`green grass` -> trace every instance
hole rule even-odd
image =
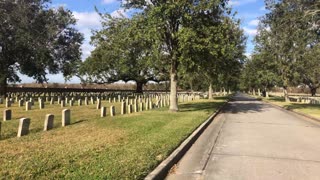
[[[170,113],[164,108],[136,113],[128,115],[100,118],[99,115],[100,111],[95,109],[94,105],[79,107],[75,106],[70,108],[72,115],[72,125],[65,127],[61,127],[61,109],[58,105],[52,106],[48,105],[42,110],[36,109],[26,112],[22,108],[16,107],[12,107],[14,120],[2,122],[2,136],[3,140],[0,141],[0,176],[5,179],[55,179],[59,178],[70,179],[142,179],[151,171],[177,147],[180,143],[226,100],[224,97],[216,100],[203,100],[195,102],[185,103],[180,105],[180,112],[176,113]],[[31,118],[31,131],[29,135],[19,138],[15,138],[18,125],[18,119],[23,116]],[[52,113],[56,115],[55,120],[55,129],[46,132],[42,132],[44,117],[46,113]],[[118,108],[120,104],[115,104]]]
[[[32,133],[41,132],[44,127],[44,120],[46,114],[52,114],[55,116],[55,120],[54,127],[56,128],[61,127],[61,118],[63,109],[71,109],[71,124],[75,124],[92,119],[100,118],[100,110],[96,110],[96,104],[92,104],[87,106],[83,105],[84,106],[77,106],[77,102],[74,103],[74,106],[70,107],[67,103],[65,107],[61,107],[56,101],[54,105],[50,105],[48,101],[45,104],[45,108],[40,110],[39,108],[39,104],[36,102],[34,106],[32,106],[32,110],[28,111],[25,111],[25,106],[19,108],[17,103],[12,104],[13,107],[5,108],[3,103],[0,105],[0,109],[3,114],[3,109],[12,109],[12,120],[6,121],[7,122],[2,122],[2,126],[1,139],[5,139],[14,137],[17,135],[17,131],[20,118],[26,117],[27,118],[31,118],[30,132]],[[109,112],[109,107],[113,104],[116,108],[116,114],[120,115],[120,103],[108,103],[107,101],[103,101],[101,105],[107,107],[108,107],[108,114]]]
[[[276,96],[268,98],[263,98],[263,101],[269,102],[285,108],[291,110],[302,113],[318,118],[320,118],[320,105],[318,104],[307,104],[296,102],[285,102],[285,101],[284,97],[279,97]]]

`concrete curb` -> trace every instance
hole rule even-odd
[[[165,179],[165,178],[170,170],[184,155],[190,148],[202,133],[209,125],[213,120],[221,111],[228,103],[230,101],[228,100],[218,109],[204,122],[186,139],[180,144],[178,148],[177,148],[163,161],[150,173],[145,177],[145,180],[156,180]]]

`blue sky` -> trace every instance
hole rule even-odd
[[[100,24],[100,19],[98,15],[95,11],[94,6],[98,8],[100,12],[105,12],[110,13],[114,16],[119,16],[120,13],[125,15],[129,13],[124,11],[120,6],[120,0],[52,0],[52,6],[54,7],[63,6],[68,9],[72,11],[75,17],[78,21],[76,27],[79,31],[83,33],[85,38],[84,44],[82,46],[82,59],[84,60],[90,53],[94,48],[89,43],[92,29],[99,29],[101,25]],[[249,55],[251,54],[253,47],[252,40],[256,33],[256,29],[258,22],[258,18],[266,13],[263,0],[229,0],[229,5],[233,7],[233,10],[238,12],[237,14],[237,18],[241,19],[241,26],[248,37],[247,44],[247,50],[246,54]],[[65,81],[61,75],[49,75],[48,77],[50,83],[57,82],[62,83]],[[21,76],[22,83],[34,82],[34,80],[25,76]],[[78,83],[80,79],[74,78],[69,82],[74,83]]]

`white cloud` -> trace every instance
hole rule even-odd
[[[110,15],[113,17],[119,18],[124,17],[128,17],[126,10],[122,8],[118,8],[120,9],[113,11]]]
[[[95,28],[96,27],[100,27],[101,25],[100,21],[101,19],[101,18],[97,12],[80,12],[74,11],[73,13],[75,18],[77,19],[77,27],[81,27],[79,28],[86,27],[91,27]]]
[[[260,21],[256,19],[255,20],[251,20],[248,24],[252,26],[258,26],[258,25]]]
[[[89,42],[91,39],[92,33],[92,29],[88,28],[78,28],[79,30],[84,36],[85,41]]]
[[[230,0],[228,4],[232,6],[239,6],[244,5],[250,3],[254,3],[258,0]]]
[[[257,29],[252,29],[247,27],[243,27],[244,32],[249,35],[251,36],[255,36],[257,33]]]
[[[92,30],[97,30],[101,29],[101,18],[97,12],[79,12],[73,11],[74,16],[77,20],[76,28],[83,34],[85,39],[82,46],[81,45],[82,53],[82,60],[85,60],[91,53],[94,49],[94,47],[90,44],[90,40],[92,35]],[[122,17],[121,15],[122,13],[123,17],[128,17],[125,10],[121,8],[111,13],[111,16],[116,17]],[[108,0],[109,3],[113,0]],[[105,1],[103,2],[108,2],[106,1]]]
[[[85,42],[82,46],[81,48],[82,52],[82,59],[84,60],[91,55],[91,53],[94,49],[94,47],[90,44],[87,42]]]
[[[73,12],[74,16],[77,20],[76,28],[84,35],[84,41],[82,47],[81,45],[82,53],[82,60],[84,60],[89,56],[90,56],[92,50],[94,50],[94,47],[89,43],[92,35],[92,30],[97,30],[101,28],[101,18],[97,12],[77,12],[75,11]]]
[[[240,12],[239,14],[238,12],[238,17],[244,20],[249,19],[257,19],[257,18],[262,16],[263,15],[265,14],[261,13],[252,13],[244,12]]]
[[[66,8],[67,6],[67,4],[52,4],[51,7],[53,8],[57,8],[61,7]]]
[[[103,0],[102,3],[105,4],[111,4],[115,2],[117,2],[117,0]]]

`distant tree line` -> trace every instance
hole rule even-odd
[[[294,86],[303,85],[308,86],[313,97],[320,86],[320,10],[320,3],[316,0],[281,0],[277,1],[271,0],[265,0],[266,8],[268,12],[265,16],[261,17],[258,30],[258,34],[255,38],[255,47],[251,58],[247,62],[242,72],[240,87],[246,90],[262,89],[267,90],[275,86],[283,88],[286,101],[289,101],[287,89],[290,86]]]

